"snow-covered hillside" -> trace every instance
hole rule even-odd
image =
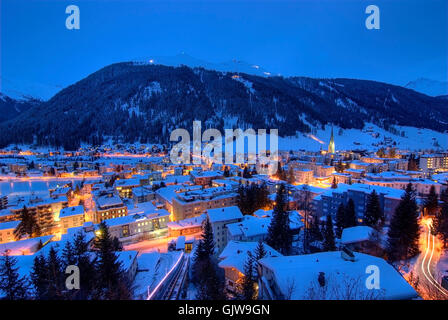
[[[367,124],[363,130],[351,129],[341,129],[338,127],[334,127],[334,135],[336,150],[348,150],[359,149],[376,150],[382,147],[393,146],[403,150],[411,150],[415,151],[420,150],[440,149],[444,150],[448,150],[448,133],[442,133],[427,129],[420,129],[412,127],[405,127],[397,126],[396,129],[400,132],[404,131],[404,136],[393,134],[373,124]],[[296,150],[303,149],[309,151],[317,151],[321,149],[326,150],[331,136],[331,126],[326,126],[325,130],[319,130],[313,135],[300,134],[295,137],[291,137],[279,138],[279,150]]]

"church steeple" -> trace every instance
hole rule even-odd
[[[335,153],[335,146],[334,139],[333,128],[332,126],[331,132],[331,136],[330,141],[328,147],[328,153]]]

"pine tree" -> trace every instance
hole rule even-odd
[[[198,284],[198,291],[197,298],[201,300],[219,300],[224,299],[223,290],[224,285],[222,279],[218,273],[218,268],[215,255],[215,249],[213,231],[210,221],[206,219],[203,226],[202,238],[200,239],[194,255],[194,263],[193,267],[194,277]]]
[[[338,185],[336,179],[336,177],[333,177],[332,185],[331,188],[333,189],[337,189]]]
[[[285,255],[289,253],[292,247],[292,234],[290,228],[290,224],[289,215],[286,210],[287,206],[287,195],[285,187],[283,184],[280,184],[277,192],[276,199],[271,222],[268,228],[268,232],[267,243],[273,248]]]
[[[256,299],[256,295],[255,297],[256,291],[254,285],[255,284],[254,279],[254,274],[253,269],[254,259],[251,253],[252,252],[248,252],[248,256],[245,263],[244,268],[244,275],[242,279],[241,287],[240,292],[241,290],[241,298],[244,300],[252,300]]]
[[[431,216],[436,214],[439,206],[438,200],[438,196],[436,192],[435,187],[436,186],[432,185],[429,193],[426,197],[425,201],[424,202],[424,207],[426,210],[426,214],[431,215]]]
[[[336,216],[336,236],[337,238],[341,238],[342,232],[345,227],[345,218],[346,214],[345,211],[345,206],[341,203],[338,208]]]
[[[345,211],[345,228],[352,227],[357,225],[357,219],[355,209],[355,205],[353,199],[350,198],[347,204]]]
[[[74,249],[72,244],[70,241],[66,241],[64,248],[62,252],[62,259],[64,266],[73,265],[76,263],[76,259]]]
[[[379,226],[380,226],[382,221],[384,220],[383,213],[381,209],[380,201],[378,195],[374,189],[371,194],[368,195],[366,209],[363,220],[365,225],[369,226],[377,230]]]
[[[48,299],[53,300],[59,300],[63,299],[63,292],[65,288],[64,279],[64,275],[61,261],[54,247],[51,247],[46,263],[47,272],[48,288],[47,295]]]
[[[448,202],[444,202],[441,210],[437,214],[434,223],[434,228],[436,232],[440,237],[441,238],[445,248],[448,246]]]
[[[72,292],[72,299],[78,299],[83,300],[90,299],[94,293],[94,290],[98,281],[95,266],[92,262],[92,256],[89,252],[88,243],[85,238],[85,234],[81,231],[77,233],[73,242],[73,248],[76,264],[80,271],[80,289]]]
[[[17,259],[6,254],[1,256],[0,257],[0,292],[2,292],[6,300],[23,300],[28,298],[28,281],[26,277],[20,277],[18,270],[17,263]]]
[[[332,251],[336,250],[335,241],[335,237],[334,232],[332,219],[330,215],[327,215],[326,219],[324,237],[324,244],[323,242],[324,251]]]
[[[446,189],[442,192],[440,196],[440,200],[445,203],[448,203],[448,188]]]
[[[230,172],[228,166],[225,166],[223,174],[224,177],[230,177]]]
[[[97,260],[95,266],[98,276],[97,291],[98,298],[106,300],[129,299],[131,294],[129,290],[130,288],[122,290],[123,287],[127,287],[126,282],[125,274],[115,252],[113,239],[104,221],[100,223],[97,236],[94,240],[94,245],[97,250]]]
[[[19,221],[20,220],[21,221],[17,227],[14,231],[15,239],[19,240],[24,236],[34,237],[38,237],[41,233],[40,227],[35,217],[32,212],[29,211],[26,206],[24,206],[20,213]]]
[[[415,255],[419,252],[418,246],[419,234],[420,231],[418,222],[419,210],[416,200],[415,192],[411,183],[409,183],[406,188],[405,192],[398,206],[397,207],[391,220],[388,235],[388,243],[387,252],[389,260],[394,261],[401,259],[406,259]]]
[[[41,254],[40,254],[35,257],[33,261],[33,265],[31,273],[31,279],[33,286],[34,290],[34,298],[38,300],[43,300],[47,299],[48,287],[48,269],[46,263],[45,257]]]
[[[260,278],[260,274],[258,272],[257,264],[259,260],[263,259],[267,254],[267,251],[266,251],[263,243],[262,240],[259,240],[253,256],[254,257],[256,273],[256,280],[257,282]]]

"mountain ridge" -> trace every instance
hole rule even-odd
[[[123,62],[110,65],[63,89],[49,100],[28,110],[0,126],[0,147],[13,143],[35,143],[39,145],[53,145],[75,150],[82,142],[99,144],[106,135],[126,141],[168,142],[170,132],[179,127],[191,130],[192,120],[201,120],[204,127],[213,127],[219,130],[230,127],[249,128],[278,128],[280,136],[293,136],[297,132],[310,133],[331,123],[344,128],[362,129],[368,121],[393,132],[395,125],[427,128],[441,132],[447,130],[447,124],[439,119],[448,119],[448,101],[427,96],[406,88],[375,81],[339,78],[333,79],[318,79],[303,77],[259,76],[243,73],[208,70],[200,67],[194,68],[183,66],[174,67],[152,64],[137,65],[133,62]]]

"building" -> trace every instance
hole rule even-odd
[[[6,196],[0,196],[0,210],[7,208],[8,204],[8,197]]]
[[[356,227],[344,228],[341,237],[341,244],[346,247],[352,251],[360,252],[372,255],[377,255],[383,252],[381,235],[374,229],[368,226],[354,226]]]
[[[242,241],[249,242],[264,241],[267,237],[268,233],[268,229],[271,222],[271,217],[259,217],[247,215],[243,217],[242,221],[235,223],[227,224],[227,241]]]
[[[155,192],[150,188],[143,186],[139,186],[141,187],[137,187],[133,188],[132,193],[132,197],[134,201],[134,202],[139,203],[149,202],[150,201],[155,200]]]
[[[225,275],[225,287],[228,292],[233,293],[238,293],[244,274],[244,266],[249,256],[249,252],[254,253],[258,245],[258,242],[247,242],[229,241],[225,248],[219,256],[219,261],[218,266],[224,269]],[[268,245],[263,243],[264,248],[266,252],[266,257],[277,257],[282,255]]]
[[[121,265],[126,276],[131,283],[132,283],[135,278],[138,268],[138,251],[131,251],[127,250],[129,251],[120,251],[116,252],[117,256],[117,260]]]
[[[335,251],[293,256],[267,257],[258,261],[258,271],[261,276],[259,283],[259,299],[266,300],[368,300],[375,299],[398,300],[413,299],[419,296],[395,268],[380,258],[361,253],[352,253],[353,258],[348,260],[342,251]],[[381,290],[370,290],[366,288],[366,281],[370,273],[365,273],[369,266],[376,266],[381,272]]]
[[[60,210],[68,206],[68,200],[66,196],[55,198],[44,198],[36,197],[19,199],[13,206],[9,207],[11,214],[10,218],[17,220],[20,218],[21,211],[26,207],[29,213],[35,216],[36,220],[40,227],[41,233],[45,235],[57,233],[59,228],[57,220]]]
[[[390,171],[376,174],[371,173],[367,174],[365,178],[360,181],[365,184],[372,185],[387,187],[398,189],[405,189],[408,184],[411,183],[418,194],[423,195],[429,194],[431,187],[434,186],[436,193],[439,194],[441,193],[441,184],[428,179],[416,178],[412,178],[411,176],[395,172],[388,172]]]
[[[178,237],[182,235],[190,235],[200,233],[202,232],[202,225],[206,218],[206,213],[196,217],[176,221],[172,221],[167,223],[169,235],[171,237]]]
[[[122,217],[127,215],[127,206],[125,206],[123,202],[119,196],[114,194],[109,193],[109,194],[99,196],[94,198],[95,208],[93,218],[93,223],[99,223],[104,220],[118,217]]]
[[[59,213],[59,220],[62,234],[63,233],[67,233],[67,229],[77,227],[79,227],[83,225],[85,221],[84,213],[85,213],[84,207],[82,205],[78,205],[80,206],[69,207],[61,209]]]
[[[20,221],[11,221],[7,222],[4,222],[0,223],[0,243],[4,243],[11,242],[15,241],[14,231],[20,223]]]
[[[311,184],[314,180],[314,174],[313,170],[309,169],[293,169],[293,171],[294,179],[296,183],[305,184]]]
[[[424,171],[431,171],[439,169],[448,169],[448,153],[443,153],[445,154],[431,154],[421,155],[420,158],[419,163],[419,167]]]
[[[137,179],[119,179],[121,180],[116,180],[114,184],[114,187],[122,198],[132,198],[133,194],[133,189],[139,187],[141,182]]]
[[[223,177],[222,172],[218,171],[200,171],[194,170],[190,172],[190,175],[195,185],[199,185],[206,186],[212,185],[212,180],[219,179]]]
[[[346,205],[350,198],[353,200],[355,205],[355,211],[359,222],[362,222],[367,204],[368,195],[372,193],[374,189],[379,197],[380,205],[386,219],[386,223],[388,223],[400,201],[403,194],[404,190],[395,189],[393,188],[361,184],[345,185],[347,184],[338,184],[337,189],[330,189],[315,197],[312,201],[313,205],[312,206],[316,218],[326,217],[328,214],[335,220],[338,208],[341,204]]]
[[[236,223],[242,221],[243,216],[240,210],[237,206],[232,206],[230,207],[209,209],[206,211],[208,219],[212,226],[213,233],[217,251],[220,253],[224,248],[227,244],[227,230],[226,226],[229,224]]]
[[[175,221],[195,217],[203,213],[209,209],[227,207],[236,205],[238,196],[236,192],[232,188],[220,187],[208,188],[178,193],[176,195],[172,200],[173,216]]]
[[[130,243],[157,238],[159,237],[166,236],[168,232],[167,224],[169,221],[169,213],[164,208],[153,212],[130,214],[130,215],[104,220],[109,229],[110,234],[125,243]]]

